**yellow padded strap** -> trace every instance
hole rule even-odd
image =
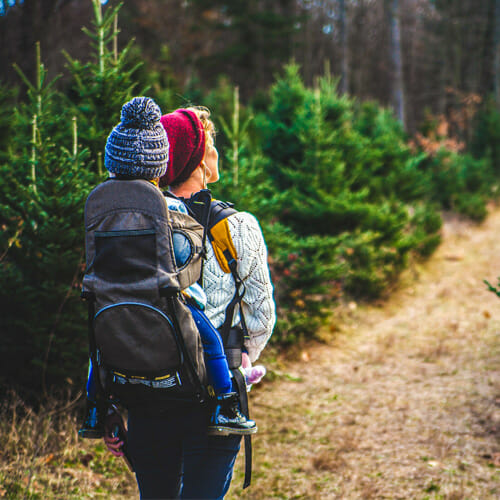
[[[226,249],[236,261],[237,257],[236,251],[229,229],[227,218],[220,221],[211,228],[212,244],[215,256],[221,268],[226,274],[231,272],[226,258],[223,253]]]

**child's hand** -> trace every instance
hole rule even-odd
[[[261,379],[265,376],[266,372],[266,368],[261,365],[257,365],[253,367],[245,370],[246,376],[247,384],[255,384],[261,381]]]
[[[251,385],[260,382],[263,377],[266,373],[265,366],[259,365],[253,367],[249,357],[247,353],[243,352],[242,355],[242,365],[243,371],[245,375],[247,385]]]
[[[242,368],[246,370],[246,369],[250,369],[252,368],[252,364],[248,355],[246,352],[242,352]]]

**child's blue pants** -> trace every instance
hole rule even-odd
[[[199,331],[203,346],[204,352],[205,363],[210,381],[217,395],[231,392],[232,388],[232,382],[226,356],[225,355],[222,340],[218,332],[203,311],[188,303],[187,305],[191,312]]]

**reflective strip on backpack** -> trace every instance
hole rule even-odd
[[[112,370],[112,382],[120,385],[131,384],[136,385],[140,384],[157,389],[163,389],[182,385],[179,373],[175,371],[175,374],[160,377],[156,377],[153,379],[149,379],[145,377],[132,376],[128,376]]]

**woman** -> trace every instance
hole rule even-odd
[[[199,406],[177,404],[170,409],[153,415],[133,411],[129,412],[128,449],[133,461],[142,498],[223,498],[230,486],[234,464],[240,445],[240,436],[208,436],[206,423],[209,409],[200,410]],[[255,217],[245,212],[237,212],[228,218],[229,230],[238,258],[237,266],[238,274],[245,284],[246,292],[243,299],[242,308],[249,336],[245,341],[244,365],[248,366],[256,361],[271,335],[275,320],[275,309],[267,260],[267,250],[261,230]],[[168,186],[174,195],[187,199],[219,179],[218,153],[214,143],[215,129],[207,109],[202,108],[187,108],[162,116],[161,121],[169,139],[169,160],[166,174],[160,180],[160,187]],[[223,271],[218,263],[211,244],[207,243],[207,257],[203,271],[203,287],[207,296],[206,314],[216,327],[220,327],[224,321],[226,308],[235,294],[235,286],[232,275]],[[232,323],[235,327],[242,321],[237,311]]]
[[[173,194],[186,199],[219,180],[218,159],[218,152],[215,146],[215,128],[207,108],[188,108],[178,110],[163,116],[161,120],[169,139],[169,162],[166,174],[160,180],[160,187],[168,186]],[[244,212],[238,212],[228,218],[231,235],[238,257],[238,274],[245,283],[246,292],[243,301],[243,310],[250,337],[245,343],[250,361],[255,362],[268,341],[275,323],[275,311],[271,284],[267,262],[267,251],[262,232],[256,218],[251,214]],[[232,276],[221,269],[214,255],[212,246],[208,244],[207,249],[208,254],[203,273],[203,285],[208,301],[206,313],[216,328],[222,326],[226,307],[234,295],[234,284]],[[239,324],[238,314],[233,324]]]

